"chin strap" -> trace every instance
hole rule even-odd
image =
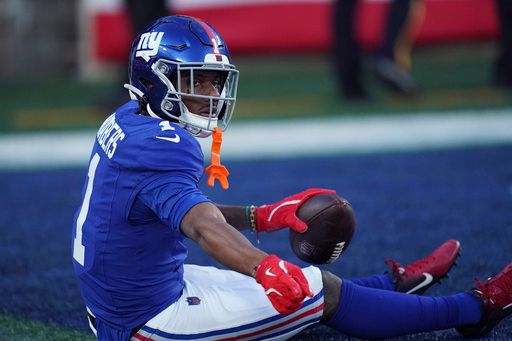
[[[209,175],[207,182],[210,187],[214,186],[215,178],[219,181],[223,189],[225,190],[229,188],[229,183],[227,179],[229,173],[226,167],[220,163],[220,152],[222,141],[222,129],[218,127],[214,128],[212,136],[211,159],[211,164],[205,169],[205,173],[208,173]]]

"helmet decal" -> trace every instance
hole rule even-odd
[[[212,49],[216,59],[216,61],[222,61],[222,57],[220,54],[219,47],[219,43],[218,39],[212,29],[203,21],[198,19],[197,21],[205,31],[208,35],[213,47]]]
[[[159,46],[163,36],[165,32],[148,32],[142,34],[139,41],[138,45],[136,49],[136,57],[142,57],[147,63],[151,57],[157,55]]]

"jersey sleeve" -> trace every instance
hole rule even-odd
[[[145,140],[146,148],[143,152],[135,156],[137,164],[145,169],[150,170],[164,172],[170,171],[174,172],[177,171],[187,173],[198,181],[203,171],[203,155],[200,146],[196,141],[192,141],[188,139],[182,139],[178,145],[171,142],[163,141],[159,141],[152,137]]]
[[[173,229],[178,229],[184,215],[194,206],[209,199],[198,190],[198,183],[203,173],[203,154],[199,143],[190,133],[177,125],[169,122],[139,115],[127,115],[121,118],[122,126],[126,131],[127,135],[115,156],[116,162],[130,180],[133,188],[126,203],[126,217],[132,221],[142,221],[156,218],[142,207],[145,206],[155,214],[157,218]]]
[[[148,207],[164,222],[173,229],[179,229],[182,220],[186,213],[194,206],[200,203],[210,201],[197,187],[196,183],[185,177],[171,175],[157,178],[145,186],[138,194],[138,199],[144,203]]]
[[[204,164],[204,156],[199,143],[188,131],[172,123],[152,118],[135,115],[122,118],[123,127],[126,131],[126,137],[117,151],[113,161],[117,163],[120,168],[127,169],[137,173],[152,176],[156,173],[178,172],[191,177],[197,181],[202,176]]]

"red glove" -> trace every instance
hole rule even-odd
[[[295,265],[280,259],[275,255],[269,255],[262,260],[256,271],[255,277],[257,282],[261,284],[264,289],[267,296],[276,310],[282,314],[289,314],[299,309],[306,296],[313,297],[314,294],[310,288],[309,284],[301,269]]]
[[[278,202],[273,204],[260,206],[255,209],[257,232],[268,232],[288,227],[300,233],[306,231],[307,225],[297,217],[297,211],[303,203],[313,196],[321,194],[332,194],[337,193],[333,190],[331,190],[316,188],[312,188],[307,190],[285,198]]]

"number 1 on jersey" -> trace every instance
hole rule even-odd
[[[85,251],[85,247],[82,243],[82,229],[86,219],[88,213],[90,200],[92,193],[95,174],[98,165],[100,160],[100,156],[97,152],[92,158],[89,166],[88,175],[88,181],[85,194],[81,208],[77,219],[76,228],[76,234],[74,239],[73,248],[73,258],[80,264],[84,267]]]

